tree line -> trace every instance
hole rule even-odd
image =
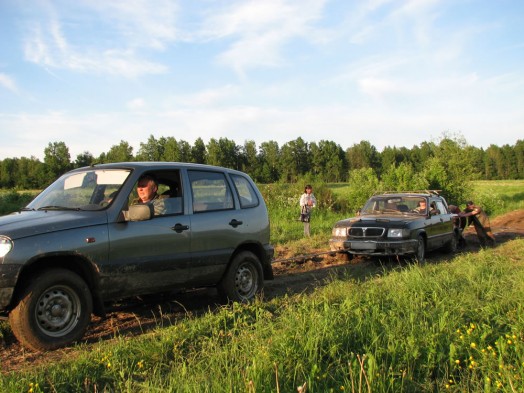
[[[443,187],[450,177],[456,182],[474,180],[524,179],[524,140],[518,140],[514,145],[490,146],[486,149],[470,146],[462,136],[450,136],[444,134],[437,142],[424,142],[411,148],[388,146],[379,152],[370,142],[364,140],[345,149],[333,141],[306,142],[301,137],[280,145],[274,141],[262,142],[259,147],[253,140],[246,140],[242,146],[227,138],[211,139],[207,144],[199,137],[193,144],[170,137],[155,138],[152,134],[139,148],[136,155],[127,141],[121,141],[96,158],[87,150],[72,160],[67,145],[63,142],[50,142],[44,150],[44,162],[35,157],[7,158],[0,161],[0,188],[21,190],[42,189],[68,170],[99,163],[134,161],[173,161],[200,163],[228,167],[246,172],[258,183],[294,182],[305,178],[325,183],[357,181],[359,176],[371,176],[400,190],[403,183],[408,187],[413,184],[430,187]]]

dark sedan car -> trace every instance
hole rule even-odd
[[[270,229],[267,209],[263,198],[253,181],[245,173],[221,167],[184,163],[150,162],[94,165],[68,172],[54,182],[21,211],[0,218],[0,313],[9,317],[13,333],[25,346],[38,350],[51,350],[68,344],[82,337],[93,313],[103,316],[105,303],[118,299],[195,287],[216,286],[224,299],[241,302],[249,301],[262,291],[263,280],[273,278],[271,262],[274,250],[269,243]],[[152,199],[141,199],[145,191]]]
[[[349,259],[354,255],[383,256],[394,256],[413,255],[419,261],[423,261],[427,251],[443,248],[451,253],[457,250],[457,236],[454,226],[454,219],[456,215],[449,212],[446,200],[435,191],[427,192],[414,192],[386,193],[372,196],[361,210],[358,216],[339,221],[334,225],[330,242],[330,250],[338,252],[343,252]]]

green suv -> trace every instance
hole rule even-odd
[[[270,243],[270,224],[264,199],[254,183],[245,173],[221,167],[184,163],[146,162],[95,165],[71,171],[60,177],[20,211],[0,218],[0,312],[8,317],[14,334],[24,346],[37,350],[51,350],[68,345],[82,338],[93,314],[103,316],[105,303],[130,297],[196,287],[215,286],[226,301],[248,302],[262,291],[264,279],[274,278],[271,263],[274,251]],[[154,199],[146,203],[140,200],[144,179],[151,183]]]

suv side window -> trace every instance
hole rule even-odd
[[[240,204],[241,208],[245,208],[256,207],[259,203],[258,198],[250,182],[245,177],[238,175],[231,175],[234,184],[236,189],[239,196]]]
[[[196,213],[210,211],[233,209],[234,205],[231,191],[225,175],[219,172],[203,171],[198,171],[188,170],[193,201],[193,212]]]
[[[152,176],[157,184],[158,187],[157,192],[159,200],[153,203],[155,207],[155,216],[159,216],[175,214],[181,214],[183,211],[183,204],[182,191],[180,188],[180,174],[178,170],[169,170],[167,171],[158,171],[145,173],[147,175]],[[135,184],[131,193],[128,198],[129,205],[135,204],[139,202],[137,191],[137,184]]]

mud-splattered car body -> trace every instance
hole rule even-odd
[[[105,303],[122,298],[206,286],[216,286],[224,298],[235,301],[249,301],[262,291],[263,280],[273,278],[271,263],[274,250],[269,243],[269,219],[264,199],[251,179],[242,172],[220,167],[183,163],[139,162],[96,165],[71,171],[59,178],[21,211],[0,218],[0,311],[9,317],[13,331],[22,344],[37,350],[55,349],[81,338],[93,312],[103,316]],[[138,180],[145,175],[151,176],[158,186],[156,202],[161,202],[162,210],[159,215],[154,204],[136,204]]]
[[[454,227],[453,218],[457,216],[449,212],[446,200],[436,192],[407,192],[405,193],[386,193],[372,196],[366,203],[357,216],[339,221],[334,225],[330,242],[330,250],[345,253],[349,258],[353,255],[384,256],[392,256],[413,255],[422,262],[427,251],[443,248],[453,252],[457,246],[457,237]],[[425,205],[424,209],[419,208]]]

